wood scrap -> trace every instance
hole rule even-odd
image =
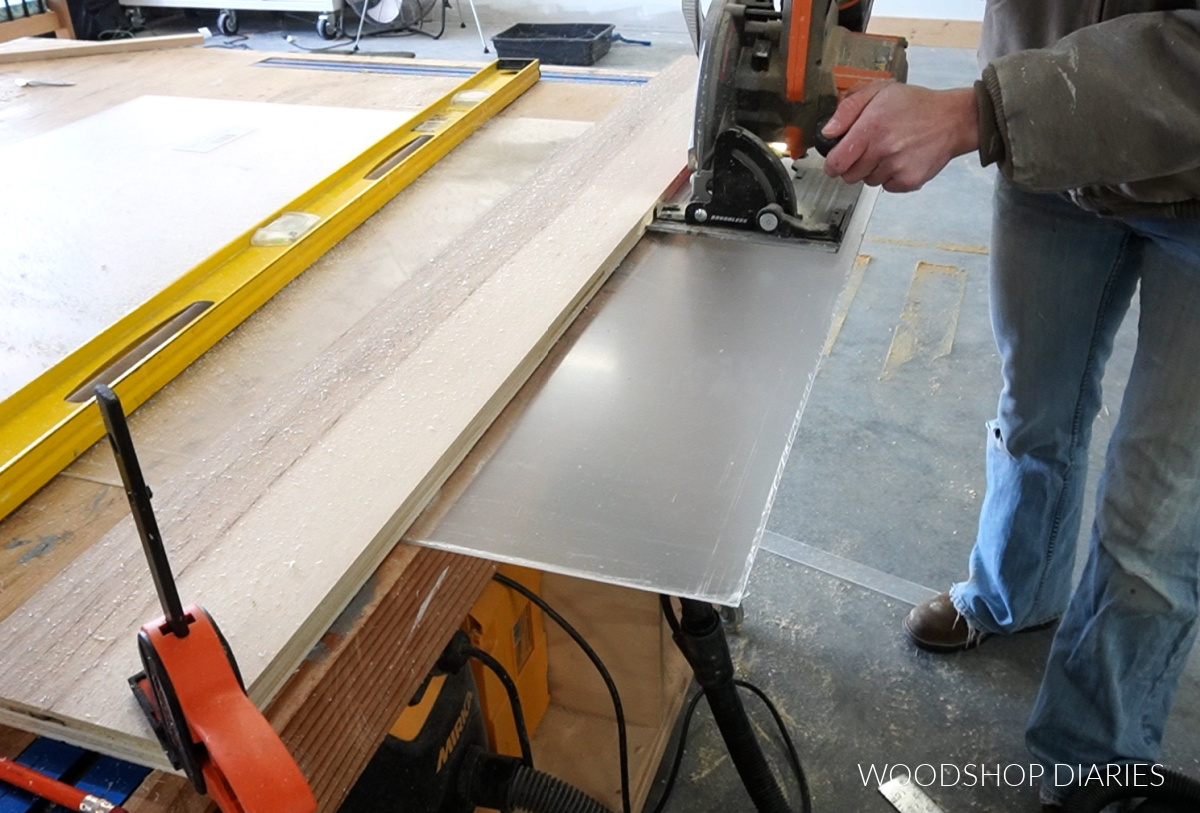
[[[206,604],[230,640],[257,703],[268,701],[373,570],[432,493],[545,354],[563,328],[636,240],[657,199],[683,167],[690,121],[695,62],[686,58],[629,97],[618,110],[587,132],[572,150],[557,153],[527,185],[499,205],[479,230],[429,264],[257,411],[248,423],[231,428],[212,452],[156,491],[156,503],[182,593]],[[123,680],[138,667],[132,641],[138,625],[159,613],[132,526],[128,521],[115,529],[0,625],[0,642],[12,656],[0,668],[0,717],[28,728],[149,764],[164,760],[128,695]]]
[[[0,43],[26,38],[34,38],[46,34],[53,33],[61,43],[62,39],[72,40],[75,35],[67,0],[49,0],[46,4],[47,11],[0,22]],[[42,42],[53,42],[56,40],[42,40]]]
[[[74,57],[116,54],[187,47],[203,44],[205,37],[199,33],[182,34],[97,41],[75,40],[50,40],[32,37],[17,39],[0,46],[0,64],[9,64]]]
[[[641,810],[656,778],[660,757],[665,751],[694,674],[672,639],[657,594],[546,572],[542,584],[542,597],[572,623],[609,669],[621,690],[631,752],[630,791],[634,810]],[[555,625],[547,624],[551,710],[533,738],[538,768],[555,776],[572,777],[572,783],[615,811],[621,808],[619,773],[616,769],[617,743],[612,704],[601,680],[583,652]],[[592,758],[581,760],[580,743],[586,743]]]
[[[37,738],[33,734],[18,730],[0,726],[0,756],[8,758],[15,758]]]
[[[910,45],[962,48],[977,48],[980,39],[981,25],[980,21],[872,16],[868,25],[868,32],[874,34],[905,37]]]
[[[36,37],[43,34],[53,32],[58,25],[58,20],[55,14],[50,11],[38,14],[22,17],[9,21],[0,21],[0,43],[19,39]]]

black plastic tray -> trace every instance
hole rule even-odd
[[[537,59],[547,64],[582,66],[591,66],[609,51],[614,25],[601,23],[589,24],[540,24],[518,23],[492,38],[499,58],[528,58]]]

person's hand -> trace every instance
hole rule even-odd
[[[832,177],[840,177],[848,183],[864,182],[893,192],[914,191],[938,174],[952,158],[978,148],[979,139],[976,97],[972,88],[937,91],[890,81],[876,81],[845,96],[822,132],[832,138],[842,136],[841,142],[826,156],[825,172]]]

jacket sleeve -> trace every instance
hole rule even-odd
[[[984,69],[982,82],[977,86],[981,132],[980,156],[985,164],[998,160],[1003,173],[1015,183],[1035,191],[1057,191],[1086,186],[1109,186],[1168,176],[1200,167],[1200,10],[1130,14],[1078,30],[1047,49],[1019,51],[996,59]]]

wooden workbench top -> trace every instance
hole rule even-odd
[[[530,176],[559,147],[570,142],[630,91],[622,86],[539,84],[358,230],[134,415],[130,423],[151,485],[176,478],[207,455],[232,426],[251,421],[264,403],[335,343],[380,302],[473,229],[479,217]],[[391,552],[346,613],[271,702],[268,715],[308,774],[325,810],[336,805],[491,573],[490,563],[400,546]],[[367,73],[360,74],[259,67],[260,53],[190,49],[26,63],[0,71],[0,144],[15,143],[141,95],[156,94],[384,109],[421,107],[459,83],[456,78]],[[82,556],[128,514],[107,448],[93,448],[0,525],[0,622],[26,611],[30,599]],[[190,809],[200,803],[177,794],[178,782],[166,779],[145,786],[137,803],[148,809]],[[13,75],[75,82],[71,87],[17,87],[4,79]],[[182,510],[200,520],[203,506],[158,506],[160,510]]]

